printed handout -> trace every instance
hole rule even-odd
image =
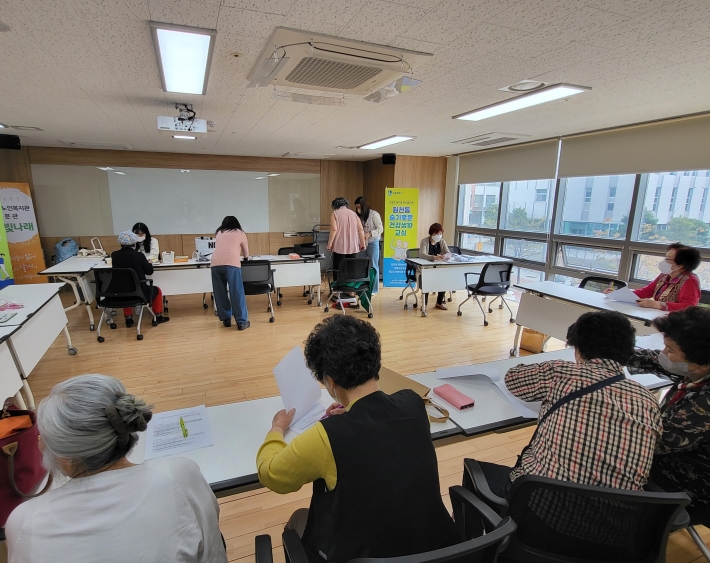
[[[146,442],[145,459],[152,459],[191,451],[211,446],[213,444],[207,411],[205,405],[154,414],[148,425],[146,436]]]

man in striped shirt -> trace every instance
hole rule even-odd
[[[513,469],[479,461],[493,493],[504,496],[516,478],[528,474],[585,484],[640,491],[648,480],[655,444],[661,432],[661,418],[658,403],[653,395],[640,384],[624,378],[585,394],[557,408],[545,419],[545,414],[559,401],[574,392],[623,374],[623,366],[634,353],[635,330],[627,318],[615,311],[585,313],[568,329],[567,344],[574,347],[576,362],[552,361],[529,365],[518,365],[507,372],[505,379],[506,385],[513,394],[524,401],[542,401],[538,429]]]

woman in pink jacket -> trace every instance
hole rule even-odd
[[[250,326],[242,278],[241,265],[241,257],[247,258],[249,254],[247,238],[237,218],[233,216],[226,216],[216,232],[216,244],[211,260],[211,271],[214,296],[218,315],[225,327],[230,327],[232,315],[236,319],[238,330],[245,330]]]

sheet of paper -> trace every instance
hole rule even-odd
[[[326,407],[320,403],[316,403],[311,409],[302,416],[301,416],[297,422],[291,424],[290,429],[297,434],[300,434],[304,432],[324,417],[326,413]]]
[[[606,297],[613,300],[627,303],[631,303],[635,304],[639,298],[635,293],[627,287],[622,288],[607,294]]]
[[[671,380],[659,377],[654,374],[634,374],[632,375],[627,375],[628,378],[639,383],[647,388],[654,388],[672,384],[671,383]]]
[[[321,388],[306,365],[304,356],[300,347],[295,346],[273,370],[284,405],[285,410],[296,409],[291,427],[317,403],[321,396]]]
[[[494,383],[501,380],[500,370],[495,367],[488,367],[484,365],[477,365],[475,366],[457,366],[437,369],[435,373],[437,379],[445,379],[477,375],[482,375],[487,377]]]
[[[541,406],[541,402],[526,402],[513,395],[507,388],[504,381],[499,381],[495,382],[495,384],[503,394],[511,405],[522,417],[534,419],[538,417]]]
[[[158,413],[153,415],[146,432],[146,442],[145,459],[151,459],[183,453],[211,446],[214,444],[212,437],[207,411],[205,405],[195,407]]]

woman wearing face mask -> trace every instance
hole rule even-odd
[[[143,253],[150,262],[158,262],[160,258],[160,253],[158,240],[154,237],[152,237],[146,224],[138,222],[133,226],[132,231],[137,236],[138,242],[135,247],[138,251]]]
[[[439,223],[433,223],[429,229],[429,236],[421,240],[419,252],[419,258],[432,261],[442,261],[444,255],[450,253],[450,251],[446,243],[443,239],[443,226]],[[437,299],[436,308],[444,310],[448,310],[445,301],[445,292],[438,292]],[[424,294],[424,299],[428,305],[428,294]]]
[[[657,441],[650,478],[665,491],[686,491],[691,498],[691,509],[710,507],[710,331],[710,308],[690,307],[653,320],[654,327],[663,334],[665,348],[660,351],[637,349],[628,366],[630,373],[654,373],[671,378],[674,383],[661,404],[663,431],[661,438]]]
[[[380,214],[376,211],[370,208],[365,197],[361,196],[355,200],[355,210],[363,225],[364,233],[367,245],[367,257],[371,259],[371,263],[376,272],[376,285],[373,289],[372,294],[375,295],[379,292],[379,271],[380,241],[383,231],[383,226]]]
[[[653,308],[665,311],[678,311],[688,307],[697,305],[700,298],[700,283],[698,277],[692,273],[700,264],[700,254],[698,250],[675,242],[668,247],[665,258],[659,262],[658,267],[661,273],[657,278],[645,287],[633,291],[639,297],[638,304],[645,308]],[[604,291],[609,294],[609,289]]]

